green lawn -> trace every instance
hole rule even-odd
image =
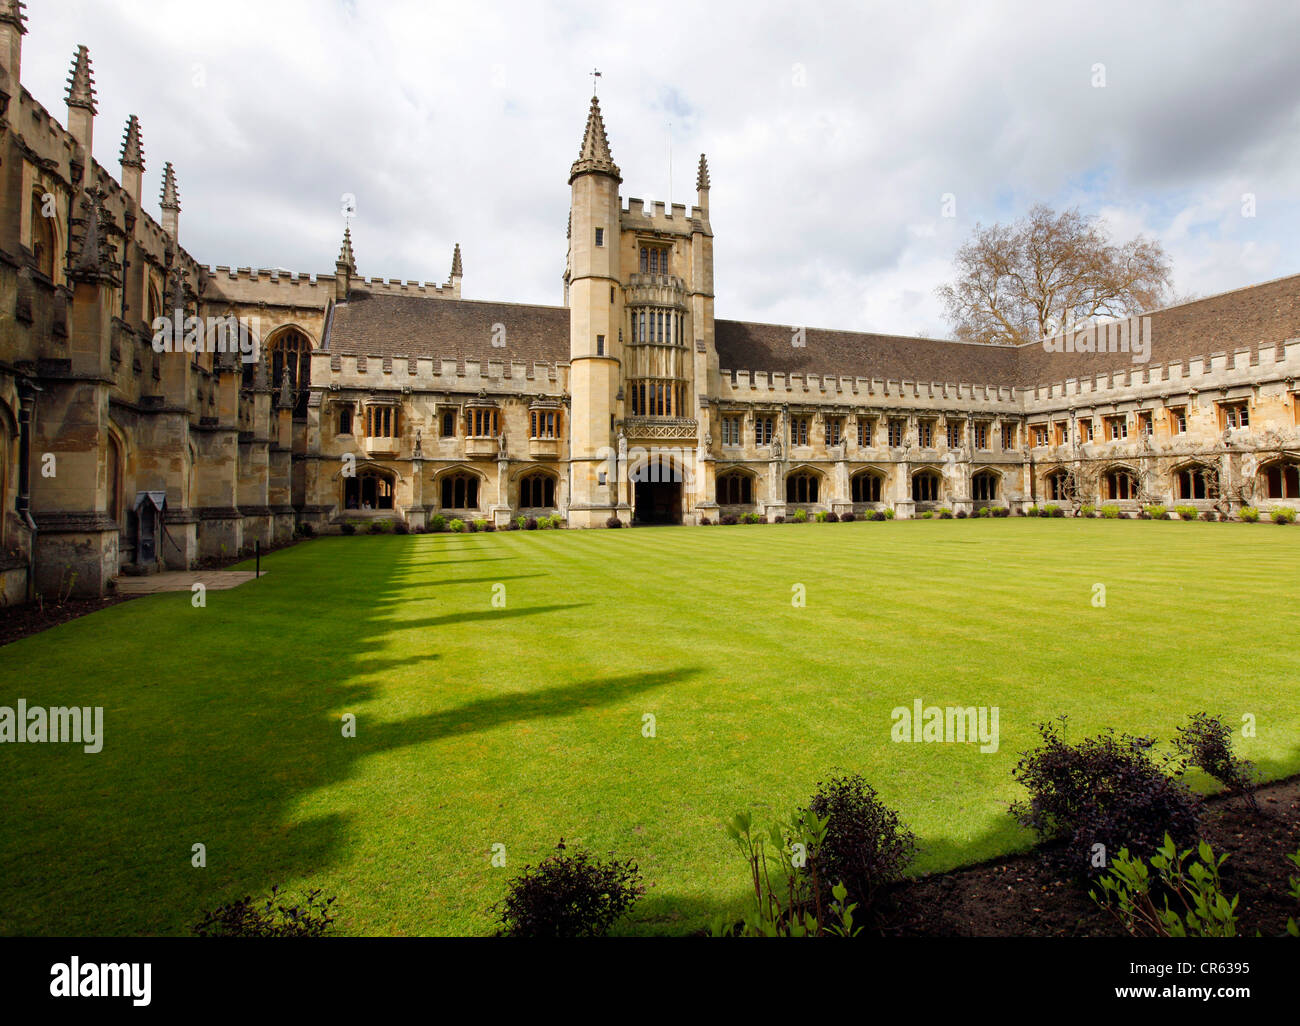
[[[1015,519],[319,539],[264,559],[268,576],[192,608],[188,593],[137,599],[0,649],[0,705],[104,705],[106,743],[98,756],[67,745],[0,745],[0,934],[186,933],[202,909],[273,884],[318,885],[339,898],[341,932],[356,934],[486,934],[509,875],[546,854],[559,838],[637,858],[651,887],[624,931],[685,933],[745,901],[745,875],[720,822],[747,805],[765,818],[787,812],[834,769],[861,771],[920,836],[920,869],[942,869],[1029,845],[1005,808],[1019,793],[1009,773],[1040,720],[1069,712],[1072,738],[1108,725],[1165,737],[1191,711],[1256,716],[1259,734],[1239,746],[1271,778],[1300,770],[1300,655],[1294,617],[1300,595],[1300,527]],[[1001,751],[985,756],[974,745],[892,743],[890,710],[919,698],[928,704],[999,706]],[[190,867],[193,843],[207,845],[207,869]],[[357,714],[358,737],[341,737],[342,714]],[[490,866],[491,846],[506,845],[507,869]],[[643,714],[657,717],[657,738],[642,737]],[[1093,584],[1106,585],[1106,608],[1092,607]],[[806,586],[806,608],[792,606],[793,585]],[[492,608],[495,584],[505,585],[506,608]]]

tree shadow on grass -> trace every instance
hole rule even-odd
[[[151,596],[99,612],[17,644],[0,671],[0,693],[25,697],[30,704],[103,706],[105,747],[95,756],[66,745],[5,746],[0,799],[7,813],[0,837],[0,933],[64,935],[187,934],[203,910],[290,880],[314,880],[356,847],[355,813],[329,804],[353,799],[328,789],[355,776],[367,758],[403,748],[531,721],[566,716],[671,683],[692,669],[589,679],[540,692],[493,696],[392,720],[368,719],[367,706],[382,696],[366,676],[427,664],[435,703],[440,680],[461,682],[479,668],[441,660],[436,628],[491,618],[513,620],[580,607],[569,604],[503,610],[473,609],[405,622],[388,619],[390,607],[409,600],[408,588],[428,579],[411,546],[306,546],[267,556],[268,576],[256,587],[209,594],[205,608],[193,608],[188,594]],[[408,655],[401,637],[411,630],[428,630],[428,651]],[[356,739],[343,738],[341,716],[350,711],[360,719]],[[191,865],[195,844],[206,846],[206,868]]]

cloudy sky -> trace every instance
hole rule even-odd
[[[90,47],[99,97],[94,156],[115,171],[126,117],[141,117],[146,155],[145,197],[155,215],[163,161],[175,163],[182,193],[181,241],[200,262],[332,273],[342,231],[340,196],[356,195],[354,237],[361,274],[445,281],[454,241],[463,244],[466,298],[560,303],[570,164],[577,155],[595,67],[613,155],[623,171],[623,196],[693,203],[697,155],[708,153],[719,317],[911,334],[948,334],[934,289],[950,278],[952,254],[976,224],[1015,218],[1036,200],[1101,216],[1124,238],[1142,231],[1161,240],[1173,259],[1177,292],[1202,295],[1300,271],[1300,5],[1291,0],[1242,3],[766,3],[756,0],[637,4],[442,2],[427,0],[224,0],[219,6],[175,0],[29,0],[23,84],[61,120],[67,72],[77,43]],[[955,197],[955,217],[943,217],[944,194]],[[1242,216],[1245,194],[1254,196],[1254,217]]]

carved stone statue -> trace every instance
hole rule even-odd
[[[780,458],[782,454],[782,448],[779,435],[774,435],[771,444],[771,454],[774,459]]]
[[[418,458],[418,457],[422,456],[422,438],[421,431],[417,429],[414,445],[413,455]]]
[[[620,427],[617,442],[618,457],[620,461],[625,461],[627,457],[628,447],[627,437],[624,430]]]
[[[506,436],[503,430],[497,438],[498,450],[498,457],[503,458],[507,457],[508,453]]]

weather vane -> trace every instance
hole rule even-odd
[[[597,84],[596,80],[601,77],[603,77],[601,71],[594,69],[590,74],[593,79],[593,95],[597,94],[596,93]]]

